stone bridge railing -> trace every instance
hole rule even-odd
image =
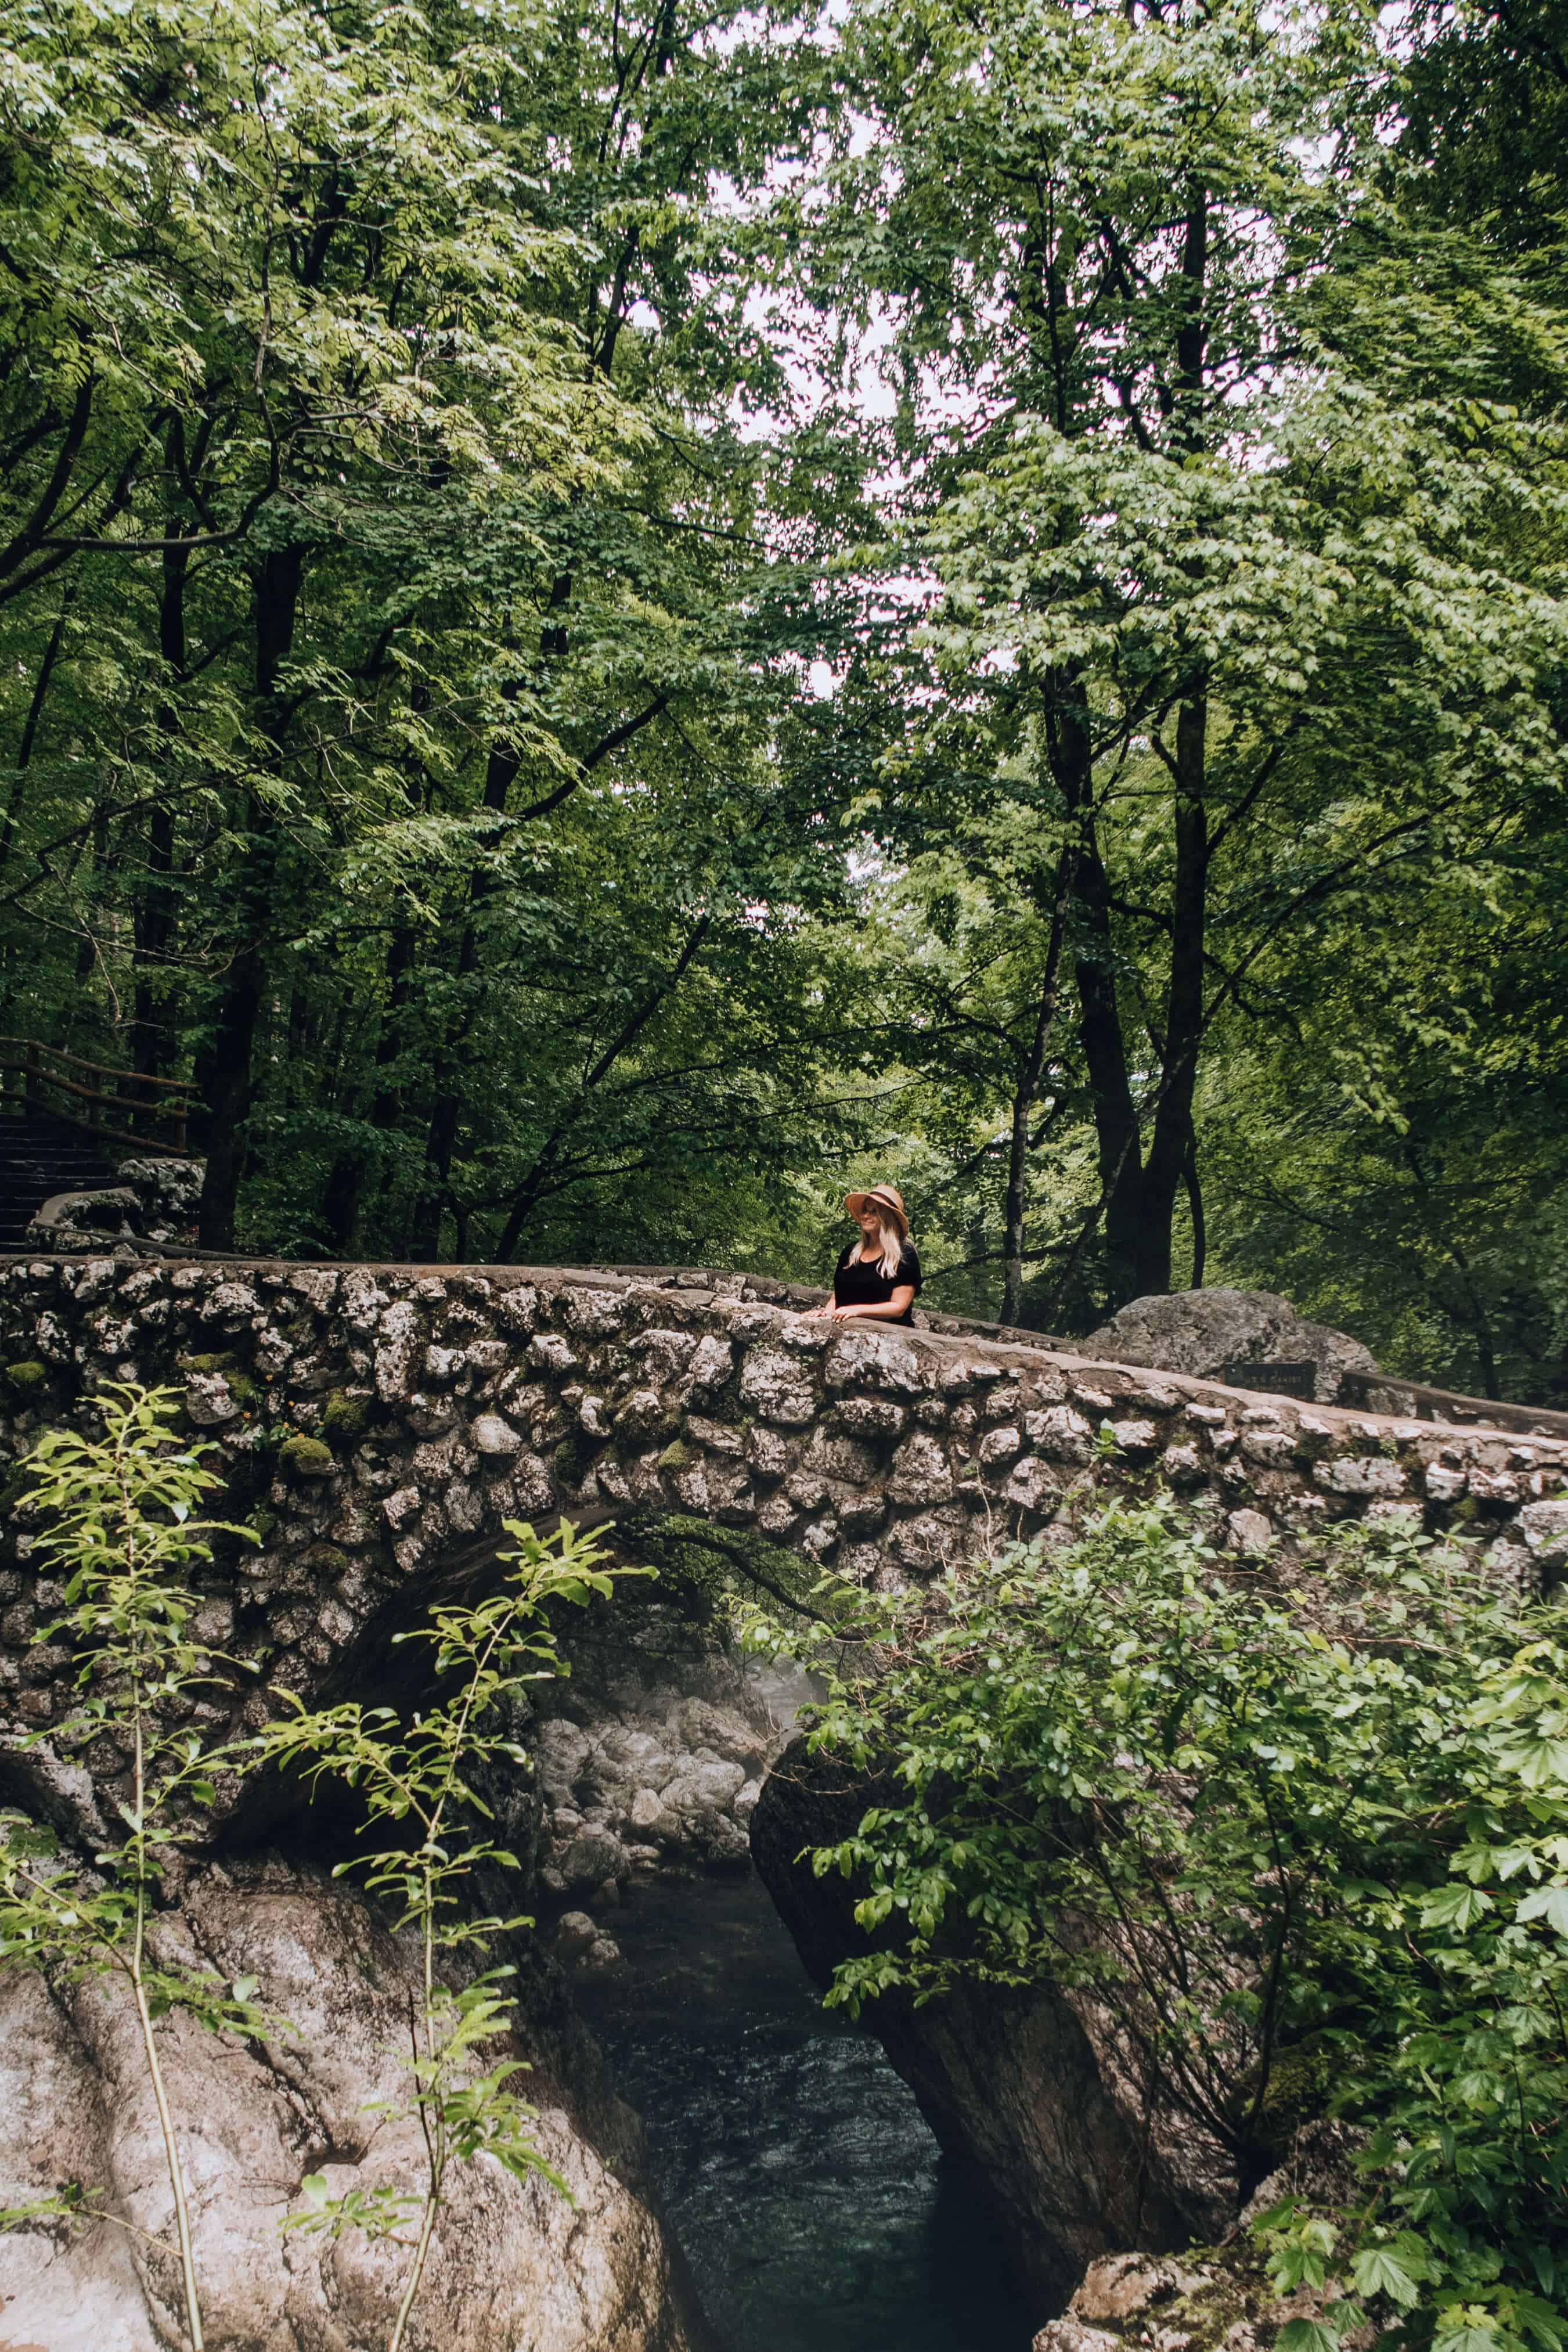
[[[264,1538],[214,1587],[203,1637],[265,1657],[268,1675],[314,1685],[399,1587],[498,1531],[504,1519],[676,1511],[759,1536],[862,1582],[892,1586],[1079,1507],[1093,1491],[1167,1484],[1209,1517],[1218,1539],[1247,1553],[1344,1517],[1411,1513],[1476,1545],[1501,1576],[1555,1580],[1568,1558],[1568,1442],[1314,1407],[1033,1348],[811,1320],[749,1296],[739,1276],[697,1288],[690,1276],[564,1270],[245,1265],[58,1258],[15,1262],[0,1279],[0,1444],[15,1458],[47,1423],[75,1418],[96,1383],[118,1378],[174,1386]],[[0,1706],[34,1724],[50,1719],[60,1660],[28,1643],[56,1596],[27,1574],[25,1530],[0,1569]]]

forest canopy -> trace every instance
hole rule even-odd
[[[675,3],[11,0],[0,67],[0,1029],[141,1078],[193,1081],[208,1246],[486,1262],[709,1261],[823,1275],[845,1182],[882,1176],[911,1198],[933,1306],[1071,1333],[1142,1293],[1222,1281],[1280,1289],[1411,1374],[1491,1393],[1568,1401],[1568,18],[1560,4],[1262,6],[1260,0],[837,0],[820,15]]]

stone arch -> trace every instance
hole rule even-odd
[[[903,1584],[1000,1537],[1030,1533],[1106,1494],[1167,1483],[1209,1517],[1218,1538],[1245,1551],[1301,1536],[1337,1517],[1415,1513],[1479,1545],[1501,1575],[1555,1574],[1568,1556],[1568,1443],[1354,1413],[1017,1345],[807,1320],[731,1277],[717,1288],[684,1276],[561,1269],[413,1268],[36,1259],[8,1267],[0,1288],[0,1444],[14,1457],[109,1378],[172,1386],[226,1480],[231,1512],[254,1515],[264,1541],[219,1562],[210,1594],[207,1637],[251,1648],[267,1677],[317,1688],[392,1595],[456,1549],[497,1538],[504,1521],[679,1513],[868,1584]],[[49,1667],[26,1648],[44,1612],[13,1546],[0,1644],[20,1721],[35,1728],[50,1717]]]

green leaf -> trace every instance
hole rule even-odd
[[[1404,2308],[1413,2308],[1419,2299],[1419,2278],[1389,2246],[1380,2245],[1365,2248],[1354,2259],[1353,2273],[1357,2292],[1364,2296],[1385,2295]]]
[[[1336,2329],[1322,2321],[1304,2318],[1294,2318],[1285,2323],[1276,2338],[1277,2352],[1339,2352],[1340,2336]]]
[[[1521,1899],[1514,1916],[1521,1923],[1538,1919],[1544,1920],[1561,1937],[1568,1939],[1568,1885],[1559,1885],[1533,1890]]]

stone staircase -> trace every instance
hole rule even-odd
[[[116,1183],[115,1172],[89,1135],[38,1108],[28,1107],[21,1115],[0,1118],[0,1255],[23,1253],[31,1220],[45,1201],[60,1192],[105,1190]]]

